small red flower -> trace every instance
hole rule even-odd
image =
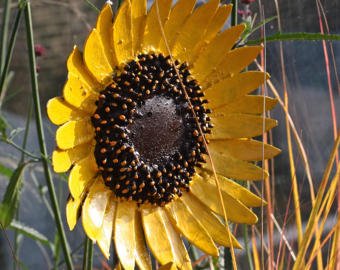
[[[40,44],[36,44],[35,47],[35,55],[36,57],[43,56],[46,50],[44,46]]]

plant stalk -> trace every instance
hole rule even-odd
[[[71,254],[66,238],[61,218],[60,210],[58,205],[55,191],[49,166],[48,158],[43,128],[43,124],[41,111],[37,77],[34,44],[33,31],[31,11],[30,2],[28,1],[25,8],[25,20],[26,24],[27,44],[29,56],[29,60],[31,76],[32,91],[34,104],[35,113],[38,138],[44,172],[47,185],[50,197],[53,212],[63,251],[66,264],[68,269],[73,270],[73,265],[70,254]]]
[[[7,54],[1,56],[1,69],[0,84],[0,111],[1,109],[4,91],[4,87],[8,72],[10,63],[12,58],[13,52],[14,47],[17,35],[21,17],[22,13],[22,8],[18,6],[18,9],[10,39],[9,46],[8,51],[7,49]],[[0,44],[2,46],[1,50],[5,50],[6,48],[5,44],[3,43],[4,44]]]

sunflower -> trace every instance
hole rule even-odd
[[[277,148],[252,139],[278,124],[275,120],[261,117],[264,108],[271,109],[277,101],[268,97],[250,95],[269,77],[265,73],[257,71],[240,72],[261,52],[262,46],[233,48],[245,28],[243,24],[222,30],[231,10],[231,5],[220,5],[218,0],[211,0],[195,9],[195,0],[179,0],[172,8],[172,0],[156,0],[148,12],[145,0],[125,0],[114,17],[109,2],[105,4],[99,15],[96,25],[86,40],[83,53],[75,46],[67,61],[68,77],[62,96],[51,99],[47,106],[48,116],[53,123],[60,126],[56,132],[57,147],[52,156],[53,167],[56,172],[70,171],[68,182],[70,195],[66,208],[67,223],[72,231],[81,215],[83,227],[88,237],[97,243],[105,256],[109,257],[112,238],[119,259],[124,269],[134,269],[136,264],[142,269],[151,269],[149,250],[161,264],[173,263],[182,269],[191,269],[190,259],[182,239],[186,239],[207,254],[218,257],[218,245],[241,248],[235,237],[229,235],[228,226],[221,217],[227,215],[227,222],[253,224],[257,222],[257,216],[248,208],[262,206],[263,200],[232,180],[260,180],[267,175],[266,171],[255,165],[254,161],[271,158],[280,152]],[[218,196],[218,182],[222,197]]]

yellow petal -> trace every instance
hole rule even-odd
[[[105,49],[101,39],[100,33],[97,29],[93,29],[87,39],[85,43],[84,52],[84,61],[87,67],[93,76],[103,85],[108,84],[112,79],[112,75],[113,71],[110,63],[107,57]]]
[[[91,141],[94,136],[94,129],[91,122],[90,118],[86,118],[78,121],[70,121],[59,127],[56,133],[56,140],[57,144],[60,149],[69,149],[81,144]]]
[[[83,62],[83,58],[82,54],[75,45],[74,48],[72,52],[68,58],[67,63],[68,72],[69,76],[72,76],[76,78],[80,81],[81,81],[84,86],[84,88],[89,89],[93,91],[101,90],[102,86],[100,84],[96,79],[96,78],[91,75],[86,67],[85,63]]]
[[[200,176],[196,175],[193,178],[192,184],[190,187],[190,192],[213,211],[219,215],[223,217],[224,215],[223,210],[216,186],[212,185],[208,182],[203,180]],[[257,222],[257,216],[243,204],[238,200],[226,193],[222,192],[224,204],[228,220],[237,223],[253,224]]]
[[[140,212],[138,211],[136,215],[135,224],[135,228],[136,238],[135,236],[136,242],[136,249],[135,256],[136,262],[140,270],[152,270],[151,258],[146,246],[142,224]]]
[[[206,253],[214,256],[218,256],[218,250],[214,244],[213,240],[205,229],[182,201],[178,199],[174,201],[167,205],[166,209],[171,221],[172,221],[174,226],[180,231],[182,235],[186,238],[193,244]]]
[[[92,115],[96,109],[95,101],[97,100],[98,94],[99,93],[95,92],[90,88],[82,81],[80,80],[76,77],[71,74],[69,74],[67,82],[65,84],[63,91],[63,95],[65,100],[70,104],[75,107]]]
[[[76,162],[84,158],[89,155],[91,149],[87,144],[83,144],[67,150],[62,150],[58,149],[54,151],[53,150],[52,159],[52,163],[54,171],[58,173],[64,172],[68,171],[71,166]]]
[[[83,227],[87,235],[92,241],[96,241],[100,233],[104,218],[106,207],[109,202],[112,193],[111,190],[106,187],[103,182],[98,179],[90,188],[89,192],[86,198],[82,208],[82,221]]]
[[[219,7],[210,23],[208,28],[205,34],[205,38],[204,39],[206,43],[209,43],[223,27],[230,14],[232,9],[232,5],[228,4],[230,5],[224,5]]]
[[[60,125],[65,123],[68,121],[72,120],[76,120],[89,116],[87,113],[80,111],[75,108],[71,106],[60,97],[57,97],[50,99],[47,104],[47,113],[50,120],[50,121],[56,125]]]
[[[235,158],[247,161],[260,161],[263,159],[268,159],[278,155],[281,151],[277,148],[273,146],[259,141],[247,139],[227,139],[223,140],[211,140],[209,144],[209,149],[211,149],[215,152],[223,155],[224,154],[230,155]]]
[[[191,13],[195,5],[196,0],[179,0],[176,4],[172,9],[169,16],[169,20],[166,23],[164,27],[164,31],[166,39],[166,42],[162,38],[159,45],[160,52],[161,51],[166,53],[164,54],[169,54],[166,44],[167,41],[167,43],[170,49],[172,48],[174,42],[177,35],[181,29],[183,25]]]
[[[101,39],[104,51],[106,58],[112,69],[116,68],[115,67],[118,63],[115,62],[114,53],[112,45],[112,35],[113,17],[113,13],[111,7],[111,6],[108,2],[106,3],[105,3],[99,15],[97,20],[96,27],[97,30]]]
[[[135,266],[135,258],[134,256],[136,251],[135,226],[136,207],[136,203],[127,201],[117,202],[117,207],[115,220],[114,235],[116,250],[120,261],[124,269],[129,270],[133,270]]]
[[[93,181],[100,182],[100,180],[94,179],[98,171],[96,162],[93,154],[90,154],[90,155],[83,159],[78,162],[72,169],[69,176],[69,181],[68,183],[70,192],[73,198],[77,199],[81,197],[83,193],[85,193]]]
[[[203,83],[204,86],[206,86],[209,80],[215,81],[219,81],[226,78],[236,74],[249,65],[257,56],[263,48],[262,46],[245,46],[243,47],[237,48],[229,52],[223,59],[214,71],[210,73],[210,75],[206,78],[206,82]]]
[[[269,77],[265,73],[256,71],[251,71],[238,74],[230,78],[228,78],[213,85],[205,91],[205,95],[209,102],[209,107],[215,109],[230,103],[234,102],[243,97],[250,92],[254,90],[264,83],[265,79]]]
[[[204,49],[212,40],[217,34],[221,29],[226,22],[227,19],[231,11],[232,7],[232,5],[223,5],[218,8],[206,31],[202,39],[192,50],[190,59],[187,60],[190,62],[194,62],[199,56]]]
[[[237,199],[242,202],[242,203],[248,207],[258,207],[266,204],[266,202],[262,200],[262,199],[251,192],[246,188],[227,178],[222,176],[222,175],[217,174],[219,185],[222,191]],[[213,185],[216,185],[216,182],[215,177],[213,173],[203,169],[198,169],[198,172],[201,177],[206,181]]]
[[[164,265],[160,266],[159,270],[178,270],[178,268],[175,263],[171,262],[168,263]]]
[[[160,42],[162,38],[162,30],[161,30],[164,26],[169,17],[170,9],[171,8],[172,0],[155,0],[147,16],[144,34],[143,46],[146,51],[152,50],[151,51],[157,50]]]
[[[131,4],[129,0],[124,1],[118,10],[113,26],[113,44],[116,60],[117,63],[121,64],[133,59],[132,40],[132,27],[131,8]]]
[[[210,153],[213,161],[216,172],[227,177],[239,180],[263,180],[269,174],[261,168],[249,162],[243,161],[228,155],[223,155],[213,151],[214,150],[210,149]],[[209,159],[207,159],[207,164],[203,165],[207,168],[212,171],[213,170]]]
[[[222,111],[226,113],[234,113],[255,114],[260,114],[264,113],[264,111],[272,110],[278,102],[277,99],[272,98],[268,97],[251,95],[247,95],[234,102],[217,109],[214,110],[217,112]]]
[[[192,69],[192,73],[199,82],[204,81],[205,77],[213,70],[217,68],[215,67],[221,62],[223,58],[233,46],[245,28],[245,25],[242,24],[228,29],[223,32],[215,37],[198,56],[197,60],[194,64]]]
[[[204,4],[195,10],[193,14],[191,15],[183,26],[181,30],[174,43],[172,53],[175,58],[183,62],[188,62],[191,58],[191,54],[194,47],[201,41],[204,36],[204,34],[217,9],[219,4],[219,0],[212,0],[205,4]]]
[[[149,247],[153,254],[161,264],[166,264],[170,262],[174,262],[180,269],[191,269],[190,259],[188,255],[185,247],[180,237],[173,227],[163,208],[156,207],[151,209],[142,209],[142,219],[145,236],[147,242]]]
[[[66,206],[66,215],[67,223],[68,225],[70,230],[72,231],[76,225],[77,221],[80,216],[81,207],[85,196],[82,197],[84,198],[76,199],[72,198],[72,196],[69,196]]]
[[[212,213],[210,209],[194,196],[190,193],[183,193],[181,199],[191,211],[200,222],[207,231],[214,241],[219,244],[227,247],[231,246],[228,235],[227,229],[217,217]],[[241,246],[233,235],[231,236],[233,247],[237,248],[241,248]]]
[[[239,138],[258,136],[276,126],[277,126],[277,121],[273,119],[260,117],[261,116],[242,114],[230,114],[218,113],[211,117],[214,128],[210,137],[213,139]]]
[[[107,204],[104,216],[101,228],[97,235],[97,243],[99,247],[106,259],[109,259],[110,253],[110,248],[112,239],[113,221],[115,216],[116,204],[116,203],[112,197],[109,200],[108,204]]]
[[[131,0],[131,6],[132,28],[132,42],[133,54],[135,55],[141,51],[141,46],[143,38],[145,24],[147,9],[147,1],[145,0]]]

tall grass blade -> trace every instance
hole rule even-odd
[[[0,49],[0,73],[1,73],[3,69],[5,56],[7,52],[6,48],[7,46],[8,33],[10,16],[10,10],[11,0],[5,0],[4,3],[5,3],[3,11],[3,16],[1,30]]]
[[[8,49],[6,54],[1,57],[2,66],[0,76],[0,110],[1,110],[3,98],[5,92],[6,80],[8,75],[9,67],[12,58],[14,47],[16,40],[19,27],[22,13],[22,5],[19,5],[13,28],[11,35]],[[5,48],[5,43],[1,45]]]
[[[317,217],[319,209],[322,204],[323,196],[325,192],[327,184],[333,165],[339,146],[340,142],[340,135],[336,141],[333,148],[331,155],[325,170],[324,175],[319,188],[316,198],[315,203],[313,206],[307,225],[300,248],[297,255],[297,259],[294,266],[293,270],[301,269],[304,258],[308,247],[313,235],[315,229],[317,224]]]

